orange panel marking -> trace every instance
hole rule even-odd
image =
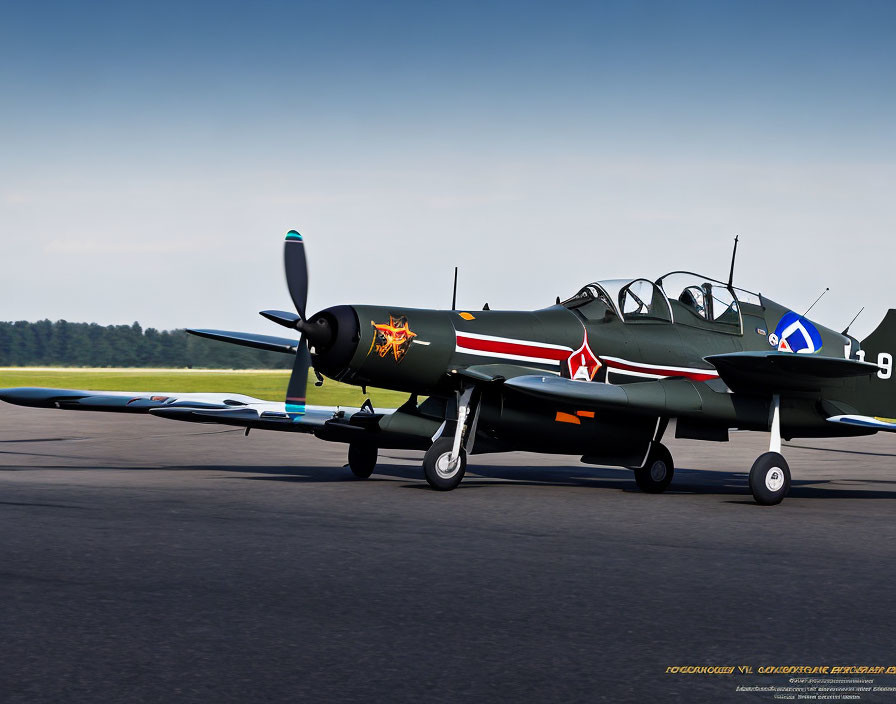
[[[581,424],[580,419],[574,415],[562,412],[557,412],[555,417],[555,421],[560,422],[575,424]]]
[[[463,319],[468,321],[476,319],[475,318],[475,316],[467,312],[462,312],[458,315]]]
[[[595,412],[591,411],[585,411],[579,410],[581,411],[577,411],[576,415],[582,417],[590,418],[594,418],[595,416]]]

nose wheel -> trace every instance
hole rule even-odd
[[[779,452],[768,452],[761,455],[754,463],[749,474],[749,482],[752,493],[756,502],[762,505],[774,505],[780,503],[789,491],[791,480],[789,467],[784,457]]]
[[[749,485],[755,501],[761,505],[775,505],[780,503],[790,490],[791,478],[789,467],[781,452],[780,395],[773,395],[770,407],[770,436],[769,451],[759,456],[752,466],[749,476]]]

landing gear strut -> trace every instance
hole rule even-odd
[[[424,455],[423,466],[425,478],[433,489],[444,491],[452,490],[459,484],[465,473],[467,458],[467,449],[464,442],[467,437],[474,440],[478,416],[478,407],[474,409],[471,404],[474,388],[470,387],[457,393],[457,423],[454,437],[438,437]],[[467,423],[472,411],[473,418],[472,426],[468,432]]]
[[[750,471],[749,480],[751,491],[756,502],[761,505],[774,505],[780,503],[789,491],[791,482],[789,466],[781,453],[780,412],[780,395],[773,395],[771,407],[770,429],[771,433],[769,451],[760,456],[754,463]]]
[[[670,452],[664,445],[658,442],[652,442],[647,459],[643,467],[634,469],[636,484],[641,490],[647,493],[661,493],[666,489],[672,480],[674,473],[674,463]]]

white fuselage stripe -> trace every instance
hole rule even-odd
[[[464,337],[486,341],[501,342],[512,344],[567,351],[572,352],[572,348],[567,346],[557,345],[542,342],[495,336],[460,331],[456,331],[456,337]]]
[[[663,379],[668,377],[665,375],[657,374],[620,369],[609,367],[607,371],[608,374],[619,375],[627,375],[653,379]]]
[[[658,365],[641,362],[637,362],[611,356],[601,355],[600,358],[604,360],[646,369],[654,369],[662,371],[680,372],[709,375],[718,376],[718,372],[714,369],[687,368],[668,365]],[[668,376],[660,374],[659,376]]]

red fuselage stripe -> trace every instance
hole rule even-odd
[[[472,338],[457,334],[457,348],[502,354],[508,354],[545,359],[549,361],[566,361],[571,351],[540,347],[535,345]]]
[[[535,344],[489,340],[469,337],[457,333],[457,347],[459,351],[468,350],[497,354],[514,355],[541,359],[548,361],[565,362],[572,353],[568,350],[556,349],[539,346]],[[694,370],[687,371],[654,367],[647,367],[636,364],[613,360],[602,360],[608,367],[622,372],[626,371],[642,373],[663,377],[683,377],[696,381],[704,381],[717,378],[719,373],[711,370],[702,371]]]

